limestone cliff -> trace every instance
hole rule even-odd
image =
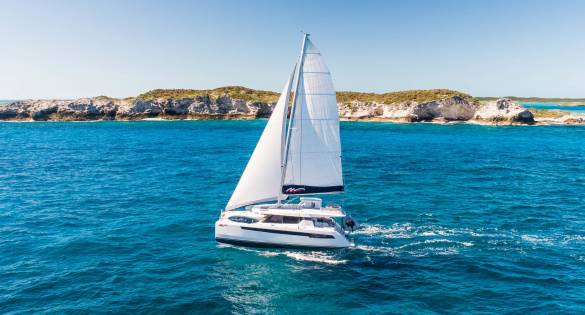
[[[473,118],[474,120],[494,123],[510,123],[510,122],[531,124],[535,123],[534,117],[533,113],[517,103],[512,101],[509,99],[500,99],[498,100],[485,103],[477,109]]]
[[[251,119],[269,116],[275,103],[254,102],[231,98],[226,96],[215,98],[207,96],[198,96],[193,98],[173,99],[153,99],[149,100],[135,99],[117,99],[105,97],[85,98],[73,100],[26,100],[0,105],[0,120],[64,121],[111,120],[138,120],[148,118],[181,119]]]
[[[234,96],[218,93],[209,93],[205,90],[187,90],[193,94],[189,97],[179,97],[172,95],[155,98],[156,94],[147,94],[151,97],[142,97],[123,99],[104,97],[84,98],[73,100],[26,100],[0,105],[0,120],[41,121],[131,120],[137,120],[153,118],[168,119],[251,119],[269,117],[275,104],[276,93],[263,91],[260,100],[250,96],[253,90],[237,87],[238,94]],[[480,102],[470,96],[450,90],[425,90],[421,91],[409,91],[381,94],[342,92],[338,94],[340,118],[346,120],[363,120],[409,122],[468,122],[484,124],[533,124],[537,123],[581,124],[585,123],[585,116],[573,115],[552,119],[535,118],[531,111],[508,99]]]
[[[371,103],[356,101],[349,103],[339,104],[341,118],[353,120],[382,120],[412,122],[431,121],[466,121],[472,118],[476,110],[476,105],[469,100],[458,96],[454,96],[448,98],[424,102],[411,101],[387,104],[375,102]]]

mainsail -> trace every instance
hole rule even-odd
[[[335,93],[330,73],[320,53],[311,41],[306,36],[300,63],[295,100],[293,104],[290,135],[288,141],[288,148],[285,148],[286,155],[285,168],[281,193],[288,195],[311,194],[342,192],[344,189],[343,184],[339,127],[339,118]]]
[[[286,84],[269,120],[255,149],[225,209],[230,210],[256,203],[276,200],[282,195],[280,191],[282,171],[281,172],[284,150],[284,141],[287,112],[294,72],[293,73]]]

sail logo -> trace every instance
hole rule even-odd
[[[288,194],[296,194],[303,193],[305,192],[305,188],[295,188],[291,187],[291,188],[286,189],[285,193]]]

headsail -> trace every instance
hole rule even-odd
[[[285,129],[287,112],[294,72],[291,76],[284,87],[279,99],[255,149],[225,209],[230,210],[256,203],[276,200],[281,195],[280,191],[282,171],[281,170],[283,157]]]
[[[289,137],[284,178],[281,193],[288,195],[328,193],[340,192],[344,190],[343,184],[339,127],[339,118],[335,93],[330,73],[320,53],[310,40],[306,38],[301,61],[295,100],[293,107],[290,137]]]

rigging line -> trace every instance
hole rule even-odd
[[[341,179],[342,186],[343,185],[345,185],[344,175],[343,172],[343,158],[342,160],[343,153],[341,149],[341,136],[339,139],[339,169],[338,169]],[[337,131],[339,135],[340,134],[339,125],[338,123],[337,127]]]
[[[303,117],[303,110],[301,107],[299,121],[300,119],[300,135],[299,140],[300,144],[299,145],[300,149],[299,153],[302,153],[303,151],[302,147],[303,148],[302,144],[303,140],[303,128],[302,130],[304,118]],[[299,182],[303,183],[302,182],[302,167],[303,155],[299,154]],[[303,83],[302,87],[304,92],[305,87],[304,84],[304,73],[302,74],[303,80],[302,84]],[[303,103],[304,104],[306,103],[306,99]]]
[[[333,93],[300,93],[300,95],[323,95],[334,96],[337,94]]]
[[[322,154],[327,153],[339,155],[340,151],[311,151],[309,152],[301,152],[304,154]],[[293,152],[288,154],[293,155],[297,155],[301,154],[300,152],[298,153]]]
[[[336,122],[336,120],[334,119],[317,118],[306,118],[308,119],[303,119],[301,120],[315,121],[327,121]],[[302,119],[298,119],[300,120]]]
[[[277,205],[281,205],[281,199],[283,198],[281,186],[282,186],[285,169],[286,162],[282,161],[286,158],[285,153],[287,149],[288,141],[287,136],[289,131],[288,130],[285,132],[283,132],[281,140],[281,146],[284,141],[285,146],[284,150],[281,150],[281,156],[280,160],[281,168],[281,183],[279,189],[278,187]],[[287,94],[286,97],[286,102],[284,110],[283,129],[287,127],[286,122],[286,116],[288,112],[291,88],[294,80],[294,76],[297,69],[297,64],[294,65],[289,84],[286,90]],[[291,103],[291,121],[292,119],[292,114],[293,108]]]
[[[303,67],[304,55],[306,49],[306,45],[308,38],[308,34],[305,33],[303,40],[299,61],[296,69],[297,73],[296,77],[297,79],[292,101],[289,122],[286,139],[285,150],[285,156],[281,162],[282,168],[281,177],[281,181],[279,189],[279,197],[282,192],[282,186],[283,188],[285,178],[289,151],[291,133],[292,129],[293,119],[296,114],[296,104],[298,96],[298,92],[301,78],[301,72]]]

